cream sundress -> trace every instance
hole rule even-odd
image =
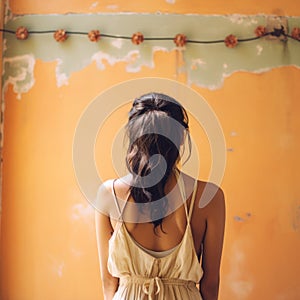
[[[133,238],[128,231],[123,221],[122,214],[123,208],[121,212],[113,186],[114,199],[118,210],[120,214],[120,220],[112,236],[109,241],[109,246],[108,269],[112,276],[119,278],[119,286],[113,298],[113,300],[186,300],[202,300],[199,290],[196,286],[199,282],[203,273],[195,250],[190,221],[194,204],[197,184],[195,184],[190,206],[189,213],[187,208],[184,185],[180,175],[178,179],[179,186],[183,200],[187,221],[186,229],[181,242],[170,251],[161,251],[169,254],[162,257],[157,257],[150,255],[147,249],[140,247],[138,243]]]

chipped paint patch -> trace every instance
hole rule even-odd
[[[120,49],[122,48],[123,44],[123,40],[121,39],[116,39],[112,41],[112,45],[117,48]]]
[[[260,54],[261,56],[262,50],[263,52],[263,47],[260,45],[258,45],[256,46],[257,52],[258,57]]]
[[[68,77],[65,73],[61,72],[60,67],[62,63],[62,61],[61,59],[57,59],[58,62],[56,68],[56,77],[57,87],[62,87],[60,86],[68,85],[69,81],[68,82]]]
[[[232,23],[238,24],[242,24],[243,20],[242,16],[240,15],[234,14],[236,15],[231,15],[229,18]]]
[[[168,52],[168,48],[160,46],[153,46],[152,50],[153,48],[153,52],[160,51],[164,52]]]
[[[97,67],[101,70],[103,70],[105,69],[105,65],[103,61],[105,61],[111,66],[117,63],[118,62],[123,61],[120,59],[118,59],[112,56],[107,53],[106,53],[99,51],[93,55],[91,60],[96,62]]]
[[[141,56],[140,57],[140,52],[137,50],[132,50],[128,55],[128,60],[129,64],[126,67],[126,71],[129,72],[133,73],[138,72],[141,70],[141,65],[138,63],[137,63]]]
[[[204,60],[203,62],[203,60],[199,58],[197,59],[192,60],[191,69],[193,70],[195,70],[199,67],[197,66],[202,66],[206,64]]]
[[[255,24],[258,24],[258,21],[256,16],[250,16],[246,17],[242,15],[238,14],[234,14],[229,16],[230,21],[235,24],[242,25],[242,24],[248,26]]]
[[[4,24],[6,24],[8,22],[13,19],[13,15],[9,6],[9,1],[5,1],[4,4]]]
[[[34,73],[35,60],[33,56],[28,54],[28,55],[17,56],[13,57],[4,57],[3,64],[5,71],[3,78],[4,85],[3,92],[4,92],[9,84],[12,84],[14,92],[18,94],[18,99],[20,99],[22,93],[26,93],[31,89],[34,84],[34,76],[33,71]]]
[[[5,38],[2,42],[2,52],[4,53],[7,49],[7,45],[6,44],[7,40]]]
[[[171,4],[175,4],[176,2],[176,0],[166,0],[167,3]]]
[[[133,50],[128,53],[125,57],[121,58],[117,58],[104,52],[100,51],[96,53],[92,56],[92,61],[95,61],[97,66],[100,70],[104,70],[105,68],[105,62],[112,66],[119,62],[124,61],[128,63],[126,67],[126,71],[128,72],[132,72],[132,73],[140,71],[142,65],[139,60],[141,59],[141,56],[139,51],[137,50]],[[148,63],[148,67],[152,67],[152,65]]]

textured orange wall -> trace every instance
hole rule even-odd
[[[275,0],[271,3],[267,1],[251,0],[240,1],[236,0],[225,1],[219,0],[208,1],[200,0],[158,0],[149,2],[148,0],[134,1],[115,1],[111,0],[101,1],[90,0],[86,1],[79,0],[67,1],[62,2],[58,0],[44,2],[36,0],[10,0],[10,7],[15,14],[42,13],[95,12],[117,12],[121,11],[138,12],[159,12],[211,14],[260,14],[262,13],[269,14],[295,16],[300,14],[300,8],[295,1],[285,1],[284,3],[280,0]]]
[[[42,299],[83,300],[102,299],[92,210],[82,195],[76,182],[72,164],[72,141],[78,118],[86,106],[103,90],[128,79],[152,76],[174,79],[176,74],[176,53],[155,52],[154,68],[143,67],[139,73],[127,73],[124,61],[100,70],[93,64],[71,75],[68,86],[57,87],[55,76],[56,63],[36,62],[34,87],[19,100],[10,86],[5,93],[5,120],[3,164],[3,188],[1,250],[1,275],[0,300],[38,300]],[[226,79],[223,87],[214,91],[193,86],[213,107],[222,124],[228,149],[226,173],[222,184],[227,200],[227,222],[222,269],[220,300],[242,299],[283,299],[292,300],[300,298],[299,276],[300,264],[298,257],[300,246],[300,196],[297,188],[298,180],[300,141],[299,143],[300,125],[298,116],[300,92],[298,86],[300,70],[293,67],[283,67],[260,74],[238,72]],[[260,2],[261,8],[249,1],[231,1],[227,3],[215,0],[204,4],[193,0],[189,5],[177,0],[173,6],[164,1],[148,2],[144,1],[121,4],[114,10],[154,12],[158,10],[181,13],[269,13],[281,11],[288,15],[300,14],[292,0],[285,1],[285,7],[278,1],[271,4]],[[44,4],[40,1],[18,0],[9,2],[14,13],[50,13],[108,11],[107,6],[116,4],[107,0],[91,9],[91,5],[98,1],[81,1],[48,2]],[[114,174],[111,163],[100,158],[107,142],[97,141],[97,163],[105,170],[107,179]],[[197,135],[197,126],[192,123],[193,134]],[[185,83],[185,77],[183,73],[179,80]]]

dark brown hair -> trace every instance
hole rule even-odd
[[[147,203],[152,202],[151,209],[151,218],[155,230],[157,226],[162,226],[162,212],[166,213],[167,209],[167,205],[166,201],[156,201],[165,197],[164,188],[169,177],[180,159],[180,147],[184,141],[185,134],[187,134],[189,146],[189,154],[190,156],[191,143],[188,124],[188,117],[187,113],[180,103],[174,99],[164,94],[158,93],[148,93],[134,100],[132,107],[129,113],[129,118],[127,126],[127,132],[129,139],[129,145],[126,158],[126,164],[129,171],[132,175],[132,182],[130,190],[131,195],[136,203]],[[157,174],[153,176],[148,176],[152,174]],[[156,175],[159,174],[159,179]]]

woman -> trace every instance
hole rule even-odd
[[[126,299],[138,300],[147,299],[171,300],[176,299],[193,299],[214,300],[218,298],[220,264],[223,242],[225,215],[224,195],[221,189],[212,184],[197,180],[179,171],[180,152],[187,137],[190,149],[190,140],[187,114],[184,108],[174,99],[166,95],[157,93],[150,93],[135,99],[129,114],[127,129],[129,144],[126,161],[130,176],[129,177],[106,181],[98,191],[98,200],[106,203],[107,213],[96,211],[96,227],[102,284],[105,300]],[[211,199],[204,199],[204,189],[212,195]]]

